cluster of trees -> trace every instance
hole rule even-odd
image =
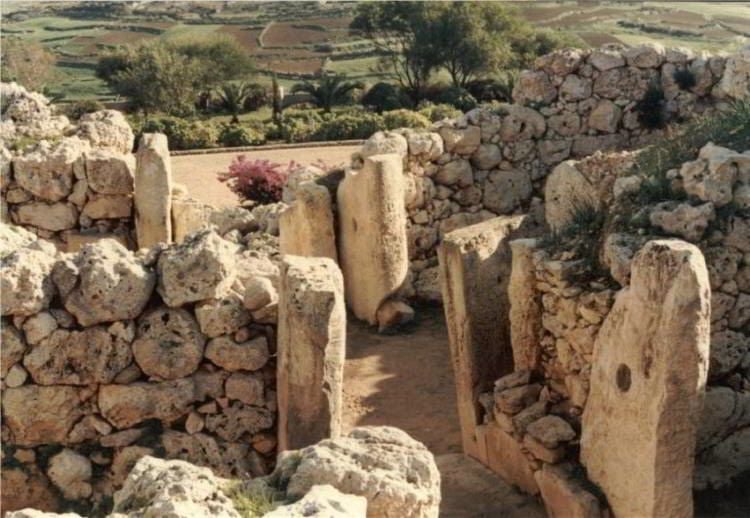
[[[513,9],[496,2],[411,2],[384,1],[360,3],[350,28],[361,31],[374,41],[382,54],[381,67],[394,74],[403,88],[416,105],[424,96],[433,73],[440,69],[446,69],[455,88],[466,88],[469,83],[498,70],[524,68],[536,57],[561,46],[575,44],[570,38],[553,32],[536,30]]]
[[[39,43],[23,41],[16,37],[4,37],[2,41],[2,50],[0,58],[0,77],[4,83],[14,81],[33,91],[44,92],[51,82],[55,80],[57,76],[55,69],[55,57]]]

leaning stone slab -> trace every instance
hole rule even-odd
[[[277,383],[279,410],[278,442],[280,451],[304,447],[326,438],[339,436],[341,432],[343,368],[345,356],[346,314],[343,293],[343,281],[340,270],[331,259],[284,256],[279,301]]]
[[[511,252],[509,244],[514,237],[520,237],[529,227],[526,216],[503,216],[456,230],[447,234],[438,250],[441,285],[453,363],[463,443],[465,453],[486,463],[487,459],[480,457],[475,428],[483,421],[478,399],[480,394],[491,390],[495,380],[513,370],[513,355],[510,340],[508,285],[511,274]]]
[[[337,256],[331,196],[327,188],[310,181],[299,184],[295,192],[295,199],[288,208],[282,212],[279,220],[280,234],[280,249],[282,254],[310,257],[328,257],[337,262]]]
[[[156,133],[152,134],[144,134],[141,138],[136,156],[135,191],[136,231],[139,248],[150,247],[161,242],[170,243],[172,239],[171,208],[171,194],[172,188],[171,165],[166,135]]]
[[[394,154],[369,156],[360,170],[348,170],[345,178],[339,186],[337,194],[339,212],[340,262],[345,281],[347,303],[357,317],[375,325],[377,321],[377,311],[382,303],[402,286],[406,280],[409,266],[408,259],[403,169],[400,156]]]
[[[700,418],[708,367],[710,335],[710,287],[704,258],[696,246],[677,240],[649,241],[634,258],[630,286],[620,292],[612,309],[601,328],[595,344],[589,396],[582,422],[581,457],[590,479],[603,490],[615,516],[662,516],[689,517],[693,515],[692,486],[697,423]]]

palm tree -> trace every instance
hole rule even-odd
[[[217,91],[222,106],[232,114],[231,124],[235,124],[239,122],[238,115],[242,108],[245,99],[251,92],[250,86],[246,83],[242,82],[240,83],[226,83],[220,86]]]
[[[330,112],[332,107],[338,104],[342,104],[346,102],[349,94],[354,89],[363,87],[362,83],[346,81],[346,77],[339,75],[323,76],[316,84],[308,81],[294,85],[292,89],[292,93],[308,93],[312,98],[312,102],[317,106],[324,109],[326,113]]]

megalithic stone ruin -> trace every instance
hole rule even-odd
[[[172,176],[170,158],[166,135],[158,133],[146,133],[141,137],[136,156],[135,193],[134,191],[136,230],[138,248],[149,247],[159,243],[169,243],[172,239],[171,204]]]
[[[295,199],[288,208],[283,211],[279,220],[280,238],[279,243],[281,253],[306,257],[327,257],[337,262],[337,254],[331,196],[327,188],[312,181],[307,181],[298,186]]]
[[[355,316],[372,324],[377,323],[377,311],[384,302],[401,288],[407,278],[409,266],[407,245],[406,216],[402,158],[394,153],[367,157],[361,170],[349,169],[337,192],[339,219],[339,255],[346,288],[346,299]]]
[[[341,432],[343,371],[345,356],[346,330],[346,311],[343,292],[343,279],[337,265],[330,258],[308,258],[286,255],[282,260],[279,302],[277,369],[278,408],[279,413],[278,434],[279,451],[302,448],[326,438],[339,436]]]
[[[630,286],[620,292],[597,337],[593,361],[590,392],[582,423],[581,458],[590,479],[604,491],[615,516],[664,517],[693,517],[692,484],[697,427],[702,407],[708,368],[710,335],[710,287],[708,273],[703,256],[696,246],[677,240],[657,240],[647,243],[634,258]]]

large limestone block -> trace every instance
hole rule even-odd
[[[0,259],[3,259],[15,251],[37,240],[37,236],[20,226],[4,223],[0,223]]]
[[[295,192],[295,199],[288,208],[282,212],[279,220],[281,253],[305,257],[327,257],[336,262],[337,256],[331,196],[327,188],[312,182],[304,182],[298,186]]]
[[[595,344],[589,396],[582,422],[581,457],[590,479],[603,490],[615,516],[693,516],[692,483],[697,424],[700,417],[709,359],[710,287],[704,259],[697,247],[678,240],[658,240],[648,242],[633,260],[630,286],[619,293],[614,305],[601,328]]]
[[[86,176],[88,185],[93,191],[103,194],[132,194],[134,186],[135,158],[131,153],[123,154],[103,149],[97,149],[86,154]]]
[[[533,495],[539,493],[539,488],[534,476],[534,470],[530,459],[524,453],[525,448],[520,441],[504,431],[495,423],[479,425],[477,431],[480,447],[484,449],[484,455],[487,459],[486,465],[508,482],[518,487],[526,493]]]
[[[535,478],[539,486],[542,498],[550,518],[601,518],[603,514],[598,499],[591,492],[587,491],[581,482],[572,474],[569,466],[558,466],[545,463],[541,469],[535,472]]]
[[[190,410],[190,404],[196,400],[195,393],[195,382],[189,378],[155,383],[140,382],[127,385],[102,385],[99,390],[98,399],[98,406],[102,416],[114,426],[120,429],[128,428],[148,419],[159,419],[165,422],[170,422],[187,414]]]
[[[54,249],[54,245],[38,245],[41,241],[19,249],[5,257],[0,265],[0,292],[2,296],[0,300],[2,315],[16,315],[31,316],[48,307],[55,291],[51,276],[56,259],[49,247]]]
[[[241,518],[225,491],[229,488],[229,481],[217,477],[209,468],[196,466],[181,460],[164,460],[145,455],[137,462],[127,478],[122,488],[114,494],[114,503],[113,512],[120,516],[129,516],[185,518],[208,516],[219,518]]]
[[[382,303],[401,288],[406,280],[409,266],[407,245],[406,214],[404,203],[404,185],[401,159],[396,154],[369,156],[361,170],[348,170],[345,178],[339,186],[337,194],[339,215],[339,242],[340,262],[345,281],[347,303],[357,317],[375,325],[377,311]]]
[[[750,96],[750,45],[747,45],[731,56],[727,60],[723,76],[717,87],[717,93],[730,98],[739,100]]]
[[[440,504],[440,475],[433,456],[425,446],[402,431],[391,427],[359,427],[352,430],[347,436],[334,439],[325,439],[317,444],[280,457],[275,474],[288,475],[287,496],[291,498],[302,498],[315,485],[329,484],[345,494],[364,496],[367,500],[367,516],[373,518],[399,517],[404,518],[437,518]]]
[[[158,292],[169,307],[178,307],[184,304],[209,299],[219,299],[227,295],[236,278],[237,272],[235,267],[237,262],[235,245],[223,239],[210,228],[192,234],[189,239],[178,245],[170,247],[160,255],[158,263]]]
[[[130,153],[133,149],[134,135],[123,113],[115,110],[102,110],[86,114],[81,117],[78,124],[78,134],[81,138],[90,142],[93,147],[100,148],[108,148],[121,153]]]
[[[67,138],[53,146],[45,141],[36,149],[32,152],[13,159],[13,169],[14,177],[19,186],[25,189],[41,199],[55,202],[61,200],[70,194],[72,190],[74,177],[82,175],[84,170],[83,152],[87,149],[86,143],[76,138]]]
[[[365,497],[345,494],[330,485],[314,485],[302,499],[292,504],[281,506],[264,515],[264,518],[296,518],[300,516],[322,518],[367,518],[367,501]]]
[[[138,247],[150,247],[161,242],[170,243],[172,239],[171,206],[172,178],[171,169],[171,161],[166,136],[162,133],[144,134],[141,138],[136,156],[135,193],[136,227]]]
[[[536,288],[536,276],[533,255],[537,247],[536,239],[518,239],[510,242],[512,253],[512,264],[509,284],[507,289],[510,302],[510,333],[513,355],[514,370],[533,370],[538,367],[541,354],[541,347],[540,342],[544,331],[542,324],[543,309],[541,297],[541,293]]]
[[[132,353],[128,342],[111,336],[103,326],[89,327],[81,331],[56,330],[48,337],[32,348],[24,357],[23,364],[35,383],[42,385],[88,385],[100,383],[111,383],[117,374],[132,363]]]
[[[77,282],[73,290],[63,295],[65,308],[74,315],[82,326],[89,326],[99,323],[133,319],[140,315],[150,298],[156,282],[156,275],[119,242],[113,239],[105,239],[85,246],[74,261],[77,271]]]
[[[510,341],[510,323],[508,317],[510,306],[507,289],[511,273],[511,253],[509,243],[514,237],[521,237],[529,226],[526,216],[496,218],[447,233],[438,251],[441,285],[455,378],[464,452],[486,463],[479,453],[475,428],[483,421],[478,398],[481,393],[492,389],[494,381],[513,369],[513,356]]]
[[[337,437],[341,434],[343,372],[346,338],[346,312],[343,293],[343,280],[340,270],[331,259],[283,256],[279,305],[277,372],[277,385],[279,408],[279,450],[302,448],[328,437]]]
[[[60,202],[56,203],[36,202],[32,202],[21,205],[17,208],[16,214],[18,223],[24,225],[30,225],[45,230],[55,232],[74,228],[78,220],[78,213],[75,206],[70,203]]]
[[[188,235],[209,225],[209,219],[212,207],[197,200],[190,198],[173,198],[171,208],[173,235],[174,242],[178,243],[182,243]]]
[[[589,205],[598,206],[597,186],[592,184],[587,177],[578,170],[574,160],[568,160],[557,165],[548,176],[545,185],[545,220],[552,230],[558,230],[562,228],[572,219],[576,207]]]
[[[58,443],[64,444],[69,433],[75,423],[88,412],[86,400],[91,394],[90,389],[66,386],[49,386],[25,385],[17,388],[7,388],[3,391],[2,402],[4,422],[12,434],[9,442],[18,446],[33,446]]]

